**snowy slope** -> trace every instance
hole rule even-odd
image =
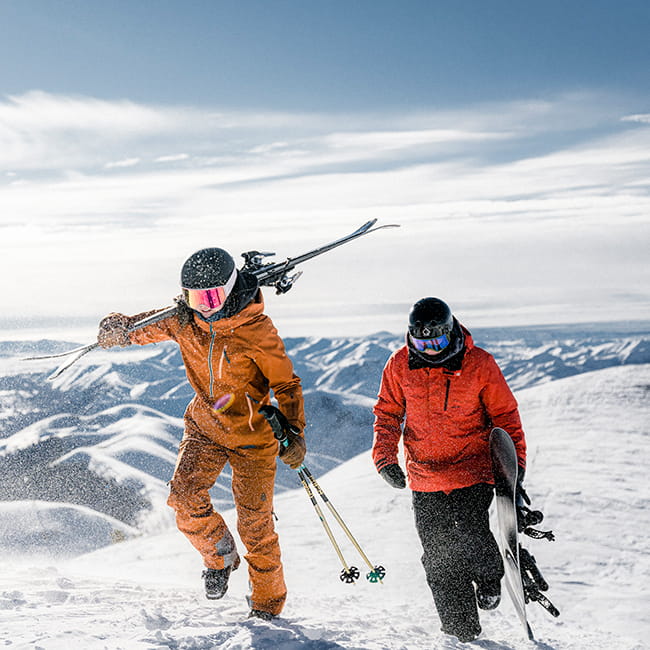
[[[549,514],[558,514],[552,525],[561,542],[563,553],[556,556],[554,545],[536,544],[536,559],[556,576],[572,615],[589,619],[597,612],[606,619],[608,628],[625,635],[636,628],[650,633],[650,542],[650,494],[645,473],[650,464],[650,365],[635,368],[617,367],[555,382],[524,391],[520,395],[529,444],[530,474],[538,506]]]
[[[55,501],[66,501],[89,507],[144,530],[150,530],[159,517],[154,511],[165,502],[167,494],[166,483],[174,469],[178,442],[183,430],[182,421],[143,406],[127,404],[109,408],[92,415],[61,414],[45,418],[0,441],[0,465],[2,472],[0,483],[0,499],[45,499]],[[165,523],[172,521],[169,515]]]
[[[141,537],[69,561],[46,560],[7,565],[0,576],[0,641],[13,648],[201,648],[248,649],[252,648],[390,650],[450,649],[468,647],[440,634],[422,572],[407,491],[391,490],[375,473],[366,451],[321,478],[321,484],[372,560],[388,569],[384,584],[342,584],[338,579],[339,564],[301,488],[277,496],[276,508],[290,595],[282,618],[275,624],[245,620],[247,581],[243,566],[234,574],[225,600],[211,604],[202,597],[199,559],[184,538],[177,532]],[[517,392],[531,447],[527,486],[535,504],[548,515],[544,524],[556,531],[557,542],[526,540],[525,545],[532,551],[551,586],[549,595],[562,612],[561,619],[552,619],[537,605],[528,606],[537,644],[526,642],[506,600],[498,610],[482,614],[484,636],[472,646],[493,650],[537,647],[546,650],[639,650],[650,647],[650,618],[647,612],[650,557],[647,533],[650,517],[646,476],[648,441],[650,364],[600,370],[543,384]],[[364,572],[365,568],[346,542],[343,552]]]

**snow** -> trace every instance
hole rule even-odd
[[[542,383],[517,392],[530,449],[527,485],[534,506],[545,511],[546,519],[539,528],[553,528],[557,541],[524,540],[551,586],[548,595],[561,611],[560,619],[553,619],[535,603],[527,607],[537,642],[527,642],[506,597],[497,611],[482,613],[483,636],[469,646],[441,634],[419,561],[420,550],[414,528],[408,491],[391,490],[376,474],[366,450],[317,479],[373,563],[383,564],[388,572],[382,584],[371,584],[362,578],[352,586],[338,581],[339,562],[302,488],[278,494],[276,504],[289,596],[281,619],[271,623],[246,619],[247,576],[244,563],[232,576],[229,592],[221,602],[207,602],[202,593],[200,558],[182,535],[174,530],[129,539],[80,556],[62,557],[29,554],[5,563],[0,578],[0,643],[12,648],[68,649],[73,648],[223,648],[228,650],[265,648],[327,650],[338,648],[372,650],[454,649],[473,646],[490,650],[511,650],[536,647],[545,650],[639,650],[650,647],[650,616],[647,611],[650,562],[650,506],[644,467],[648,467],[648,442],[650,364],[604,368]],[[0,504],[0,522],[33,531],[37,521],[30,513],[54,515],[59,505],[44,510],[35,503],[7,502]],[[367,568],[336,525],[332,525],[346,557],[365,574]],[[3,556],[20,552],[19,536],[3,534]],[[71,540],[88,532],[84,521],[69,532]],[[235,515],[229,510],[225,518],[233,525]]]
[[[56,557],[63,557],[90,552],[118,541],[136,536],[137,530],[111,517],[100,514],[90,508],[64,503],[33,501],[13,501],[3,503],[0,512],[0,548],[4,558],[28,554],[44,554]]]

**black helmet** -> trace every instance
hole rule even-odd
[[[223,286],[233,283],[236,276],[236,268],[234,260],[228,252],[220,248],[204,248],[191,255],[183,265],[181,273],[181,287],[187,289],[205,289]]]
[[[414,304],[409,315],[409,325],[408,329],[411,336],[416,339],[431,339],[445,336],[450,337],[453,327],[454,322],[452,313],[448,305],[440,299],[432,297],[427,297],[420,300]]]

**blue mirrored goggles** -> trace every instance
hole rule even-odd
[[[421,338],[416,338],[411,335],[411,339],[414,346],[418,351],[423,351],[427,349],[430,349],[438,352],[444,350],[450,343],[449,337],[445,334],[441,336],[432,338],[419,339]]]

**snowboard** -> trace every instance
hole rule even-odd
[[[504,580],[507,591],[527,635],[530,640],[534,640],[533,632],[528,622],[525,609],[526,601],[520,565],[517,515],[515,500],[518,470],[517,456],[514,444],[507,432],[499,428],[493,428],[490,437],[490,448],[496,496],[497,540],[504,562]]]

